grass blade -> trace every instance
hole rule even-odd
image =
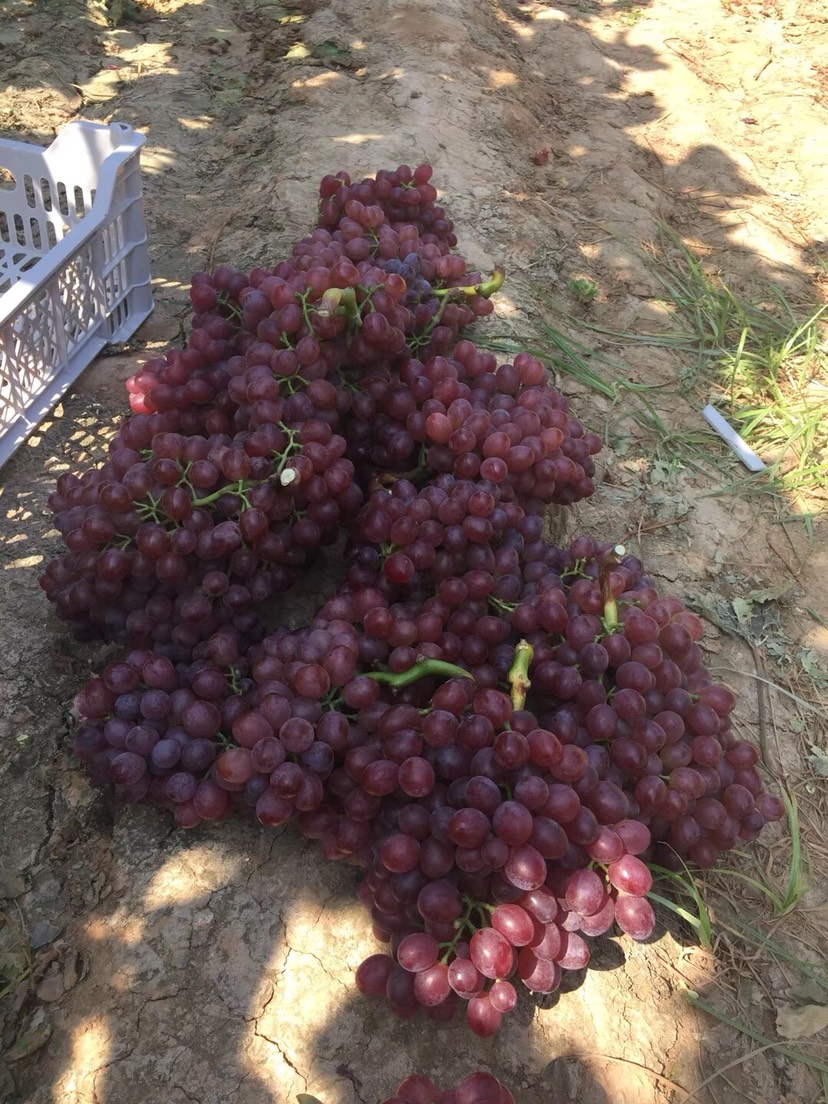
[[[828,1062],[812,1057],[769,1038],[761,1033],[746,1025],[723,1012],[692,990],[685,990],[684,995],[694,1007],[763,1045],[772,1048],[778,1053],[793,1061],[802,1063],[824,1074],[828,1074]]]

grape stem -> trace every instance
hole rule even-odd
[[[144,520],[149,520],[155,523],[160,523],[161,520],[159,512],[160,496],[156,497],[151,492],[146,495],[147,501],[143,502],[136,502],[135,509]]]
[[[414,354],[418,348],[426,344],[430,341],[432,332],[439,324],[450,300],[447,296],[439,299],[439,305],[433,317],[423,329],[421,333],[414,335],[408,343],[408,348]],[[435,289],[433,295],[438,296],[439,292]],[[446,291],[459,289],[443,289]]]
[[[529,678],[529,668],[534,652],[533,648],[526,640],[522,640],[516,645],[513,663],[508,673],[508,682],[510,686],[511,698],[514,710],[521,710],[525,707],[526,695],[532,684]]]
[[[502,287],[505,277],[505,269],[501,266],[496,266],[489,279],[478,284],[465,286],[455,286],[433,290],[433,294],[438,298],[451,297],[452,295],[469,297],[477,295],[488,298]]]
[[[296,439],[299,433],[298,429],[289,427],[282,422],[278,422],[278,427],[287,437],[287,445],[281,454],[279,454],[280,460],[270,479],[278,479],[283,486],[287,484],[282,481],[281,477],[285,471],[288,460],[297,448]],[[291,480],[287,482],[295,481]]]
[[[516,604],[503,601],[489,594],[488,598],[489,602],[496,608],[506,613],[511,613],[516,608]]]
[[[300,448],[295,441],[300,431],[279,421],[278,426],[287,438],[287,443],[283,451],[274,455],[279,458],[279,462],[272,474],[268,477],[269,481],[279,479],[283,486],[296,481],[298,475],[286,481],[281,478],[291,457]],[[249,508],[249,502],[246,496],[245,492],[257,484],[254,480],[239,480],[234,483],[222,487],[208,495],[191,500],[193,507],[203,507],[216,501],[225,494],[232,494],[241,498],[245,508]]]
[[[362,323],[362,319],[354,288],[330,288],[323,295],[315,311],[319,317],[328,317],[338,314],[343,314],[357,329]]]
[[[621,627],[619,620],[617,603],[612,592],[611,579],[611,571],[613,566],[617,566],[626,552],[624,546],[619,544],[604,555],[599,566],[599,583],[604,610],[604,624],[607,632],[612,633]]]
[[[254,485],[254,481],[246,480],[239,480],[234,483],[222,487],[210,494],[202,497],[193,499],[192,504],[195,509],[212,503],[216,501],[225,494],[235,495],[244,499],[244,492]]]
[[[396,472],[386,471],[379,474],[375,477],[376,489],[381,489],[389,487],[401,480],[406,480],[416,484],[431,472],[431,469],[427,463],[421,463],[416,467],[405,472]]]
[[[473,930],[483,926],[480,922],[476,923],[472,920],[472,916],[476,911],[480,914],[479,919],[484,921],[487,914],[494,912],[495,906],[484,902],[480,902],[472,898],[463,896],[465,911],[455,922],[456,926],[455,933],[452,939],[439,943],[439,947],[442,952],[441,960],[445,965],[449,962],[455,951],[457,944],[465,938],[469,930]]]
[[[424,677],[435,676],[473,678],[472,674],[463,668],[445,661],[432,658],[421,659],[413,666],[406,671],[394,674],[388,671],[366,672],[367,677],[373,678],[377,681],[389,684],[394,688],[401,688],[419,680]]]

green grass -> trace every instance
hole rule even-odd
[[[570,293],[578,299],[588,302],[594,300],[599,295],[599,289],[596,283],[591,279],[587,277],[572,277],[567,282],[567,288]]]
[[[801,309],[794,306],[778,286],[762,285],[763,302],[750,302],[736,293],[722,277],[708,275],[700,259],[666,226],[657,247],[647,252],[647,262],[664,289],[664,301],[670,308],[663,324],[651,330],[614,330],[591,320],[574,318],[548,295],[537,293],[558,324],[541,324],[529,350],[568,376],[616,404],[651,436],[658,451],[707,471],[712,441],[720,440],[701,420],[701,409],[710,401],[768,465],[765,471],[722,481],[720,471],[713,472],[719,488],[713,494],[753,495],[784,492],[828,492],[828,320],[828,306]],[[593,334],[603,346],[626,349],[643,346],[666,349],[676,354],[676,380],[658,385],[636,384],[625,378],[626,367],[593,350],[583,341]],[[652,401],[655,391],[666,389],[687,406],[681,429],[670,429]],[[497,352],[512,353],[518,350],[513,341],[482,339],[478,343]]]
[[[828,1062],[803,1053],[769,1038],[743,1022],[732,1017],[696,993],[691,990],[685,990],[684,995],[694,1007],[715,1018],[720,1022],[744,1034],[760,1044],[767,1049],[772,1049],[777,1053],[793,1061],[804,1064],[824,1075],[828,1075]]]
[[[699,429],[672,429],[659,413],[654,401],[654,394],[668,385],[636,383],[625,377],[623,366],[603,355],[593,351],[583,342],[564,333],[553,325],[541,323],[535,338],[526,343],[500,338],[477,337],[478,346],[509,356],[525,350],[552,366],[559,375],[567,376],[608,400],[613,410],[618,407],[619,415],[632,419],[650,438],[655,458],[675,462],[678,457],[698,470],[707,470],[704,459],[709,453],[712,435],[696,411]],[[572,325],[595,331],[596,327],[572,319]],[[547,300],[548,305],[554,310],[554,304]],[[605,431],[605,444],[610,433]]]
[[[741,919],[736,910],[738,906],[730,897],[728,879],[734,877],[746,882],[759,891],[771,904],[777,916],[786,915],[796,906],[805,888],[802,872],[802,858],[795,802],[783,791],[791,832],[791,858],[788,879],[784,891],[776,891],[768,884],[729,868],[716,868],[717,880],[708,881],[683,864],[683,871],[676,872],[650,863],[658,887],[664,884],[669,898],[653,890],[647,895],[652,902],[671,911],[692,929],[703,948],[713,954],[718,933],[727,933],[734,950],[754,960],[758,954],[777,965],[784,963],[789,984],[795,976],[809,983],[812,989],[828,1002],[828,979],[823,971],[771,936]],[[828,1104],[828,1062],[769,1038],[723,1009],[711,1000],[687,989],[684,994],[694,1007],[760,1044],[760,1049],[741,1055],[713,1074],[681,1100],[687,1101],[719,1075],[733,1066],[750,1060],[763,1051],[770,1050],[785,1058],[808,1066],[819,1078],[826,1104]],[[704,897],[711,892],[720,895],[726,903],[714,910],[708,907]],[[818,995],[813,999],[823,1003]]]
[[[713,929],[710,915],[693,874],[685,864],[683,874],[650,863],[650,869],[659,881],[666,881],[670,889],[684,899],[689,898],[692,903],[694,911],[685,908],[683,904],[652,891],[647,895],[651,900],[668,909],[693,928],[703,948],[711,952],[713,945]]]
[[[16,922],[7,912],[0,911],[0,977],[0,1000],[4,999],[23,985],[29,987],[35,966],[29,949],[28,939],[21,915]],[[20,913],[20,906],[15,902],[18,914]]]
[[[652,268],[673,304],[683,328],[674,333],[648,335],[652,344],[665,344],[692,353],[692,360],[678,381],[684,390],[695,392],[706,388],[712,391],[712,402],[768,464],[768,471],[756,479],[744,480],[739,489],[776,482],[786,491],[828,488],[828,420],[823,416],[828,405],[828,306],[812,307],[804,311],[793,306],[779,286],[765,285],[765,303],[750,303],[736,294],[723,278],[708,275],[701,262],[674,233],[663,226],[661,244],[651,257]]]
[[[767,881],[748,875],[741,871],[727,867],[717,867],[717,873],[729,877],[734,877],[748,884],[765,897],[770,904],[776,916],[784,916],[794,909],[808,888],[805,874],[797,805],[795,799],[784,787],[780,786],[780,795],[785,806],[788,823],[790,842],[790,855],[787,880],[785,887],[781,892]]]

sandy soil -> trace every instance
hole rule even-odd
[[[771,1039],[796,975],[778,960],[721,937],[710,955],[665,915],[651,944],[605,938],[583,983],[544,1008],[525,1002],[493,1041],[476,1040],[461,1023],[440,1029],[397,1021],[354,991],[353,970],[375,948],[348,870],[324,864],[295,835],[232,824],[181,835],[156,810],[118,808],[89,785],[67,753],[68,709],[74,691],[102,657],[101,649],[75,644],[56,621],[37,587],[38,570],[60,547],[44,506],[55,475],[101,456],[108,427],[124,406],[122,382],[140,359],[180,337],[189,274],[213,263],[274,263],[313,219],[315,182],[327,171],[371,172],[385,165],[430,160],[466,254],[479,266],[504,262],[510,276],[485,331],[530,337],[549,316],[547,298],[602,329],[637,328],[660,315],[664,293],[644,250],[664,223],[704,252],[708,264],[748,292],[770,278],[795,301],[815,301],[828,263],[828,16],[817,0],[677,0],[515,4],[507,0],[354,0],[350,3],[154,0],[111,27],[102,3],[10,0],[0,27],[0,131],[46,143],[72,117],[126,121],[146,132],[145,189],[157,307],[128,352],[100,359],[5,469],[0,516],[0,675],[1,977],[4,1009],[0,1098],[42,1104],[285,1104],[305,1090],[332,1104],[375,1104],[413,1069],[451,1085],[472,1068],[491,1068],[524,1104],[677,1104],[718,1070],[693,1098],[704,1104],[811,1102],[819,1084],[805,1066],[692,1009],[682,992],[689,987]],[[701,470],[654,442],[619,409],[563,377],[581,418],[611,435],[598,493],[555,526],[624,537],[669,588],[707,612],[709,659],[742,693],[738,719],[747,733],[768,735],[772,765],[797,795],[813,887],[785,920],[771,918],[745,884],[725,882],[730,903],[823,969],[826,936],[825,783],[807,762],[811,744],[825,746],[824,665],[828,659],[828,529],[818,516],[810,536],[797,501],[712,495],[740,472],[712,435]],[[621,362],[635,382],[676,382],[683,364],[664,349],[622,347],[593,338],[594,347]],[[744,868],[784,882],[791,849],[781,828],[754,850]],[[657,411],[675,431],[703,431],[700,412],[672,387],[657,392]],[[595,280],[601,295],[588,308],[569,297],[565,282],[576,274]],[[789,1044],[824,1058],[824,1034]],[[804,706],[760,683],[756,673],[794,689]],[[708,900],[724,913],[721,881]]]

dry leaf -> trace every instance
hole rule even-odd
[[[809,1004],[801,1007],[785,1006],[777,1010],[777,1031],[780,1036],[791,1039],[806,1038],[814,1035],[828,1027],[828,1006],[824,1005]]]
[[[27,1029],[19,1035],[13,1046],[6,1052],[5,1059],[7,1063],[13,1063],[29,1056],[45,1045],[51,1035],[51,1026],[42,1008],[36,1010],[32,1016]]]

